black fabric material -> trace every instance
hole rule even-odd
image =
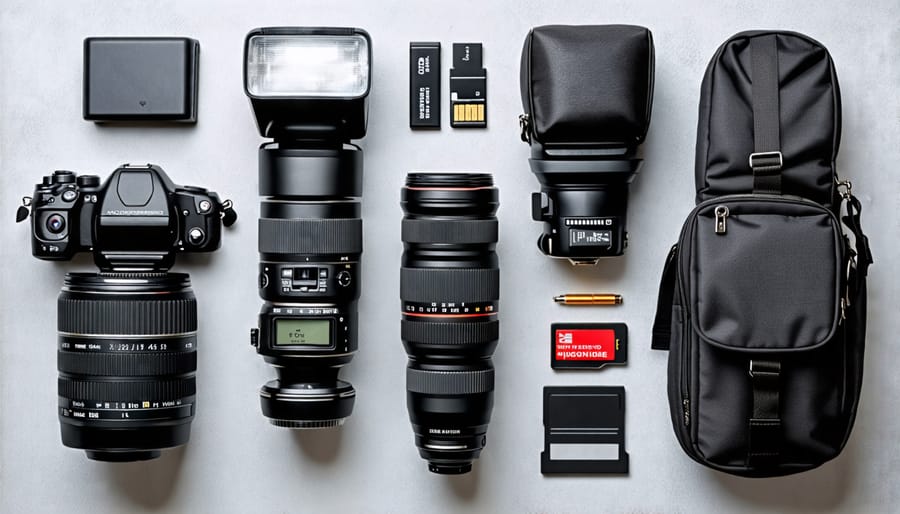
[[[520,84],[524,109],[531,117],[534,139],[540,143],[631,143],[643,141],[648,128],[651,112],[654,72],[654,48],[650,31],[645,27],[625,25],[573,26],[549,25],[534,28],[526,39],[522,55]]]
[[[840,99],[838,83],[831,58],[826,49],[814,40],[796,32],[743,32],[726,41],[718,50],[708,67],[701,86],[701,92],[696,152],[696,171],[697,203],[722,195],[748,192],[752,191],[753,177],[749,170],[748,156],[755,151],[750,40],[756,37],[774,37],[777,41],[781,149],[784,160],[781,189],[784,194],[801,196],[830,207],[837,202],[834,184],[834,164],[840,141]]]
[[[749,161],[753,174],[753,192],[780,194],[782,189],[781,180],[782,162],[780,136],[780,109],[779,104],[777,40],[775,35],[755,37],[751,39],[752,72],[752,108],[754,127],[754,153],[749,156]]]
[[[668,391],[671,418],[678,442],[689,457],[713,469],[742,476],[767,478],[810,470],[837,456],[848,441],[858,408],[862,382],[866,325],[866,274],[872,258],[868,240],[860,227],[860,202],[849,194],[849,184],[842,183],[843,209],[838,201],[834,165],[840,133],[840,102],[837,81],[828,52],[809,37],[789,32],[749,32],[736,35],[720,47],[709,66],[702,86],[697,151],[697,207],[689,216],[663,272],[652,343],[654,348],[669,348]],[[775,113],[780,117],[780,149],[783,154],[780,195],[764,194],[777,188],[755,184],[749,154],[779,150],[771,130],[757,131],[753,124]],[[766,51],[756,54],[756,69],[769,62],[770,83],[777,76],[778,107],[758,105],[752,77],[766,81],[754,67],[751,46],[756,38],[769,41]],[[778,374],[749,373],[750,363],[778,362]],[[764,167],[777,164],[776,154],[764,153],[753,163]],[[757,141],[756,131],[769,140]]]
[[[670,346],[672,318],[671,306],[673,305],[676,283],[677,255],[677,246],[673,246],[666,261],[660,283],[656,315],[654,321],[651,348],[657,350],[669,350]]]
[[[714,200],[696,212],[692,239],[687,242],[684,273],[690,278],[689,306],[694,314],[694,328],[703,339],[713,344],[744,351],[780,351],[815,347],[829,341],[837,328],[843,260],[840,253],[841,235],[837,220],[831,212],[818,205],[775,198],[759,199],[732,199]],[[715,233],[715,208],[725,205],[729,210],[725,234]]]
[[[781,364],[777,361],[751,360],[750,365],[750,371],[753,393],[752,413],[749,422],[749,429],[747,462],[749,466],[755,466],[768,464],[774,461],[780,456],[781,440],[780,397],[780,382]]]

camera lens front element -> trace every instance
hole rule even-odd
[[[58,234],[62,233],[65,229],[66,225],[65,217],[60,214],[52,214],[46,219],[45,225],[48,231],[53,234]]]

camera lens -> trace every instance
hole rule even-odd
[[[58,300],[58,371],[59,415],[63,445],[86,450],[88,458],[104,461],[131,461],[152,459],[160,455],[160,450],[185,444],[188,440],[194,411],[195,391],[197,309],[187,274],[153,273],[69,273]]]
[[[66,224],[65,219],[62,215],[58,214],[51,214],[47,219],[45,224],[48,231],[54,234],[58,234],[62,232],[65,228]]]
[[[491,357],[499,339],[498,303],[499,297],[499,271],[496,253],[498,193],[489,174],[442,174],[411,173],[401,194],[405,215],[402,226],[403,253],[400,290],[402,306],[401,336],[409,358],[407,370],[407,405],[420,455],[427,460],[430,471],[442,474],[468,473],[484,447],[493,404],[494,370]]]
[[[338,379],[339,369],[350,362],[357,349],[357,306],[360,278],[359,260],[362,250],[362,224],[359,198],[362,192],[362,152],[354,147],[323,149],[264,146],[260,151],[260,194],[263,198],[259,223],[260,295],[265,302],[260,313],[256,342],[258,351],[276,370],[279,379],[266,383],[260,391],[262,413],[276,426],[301,429],[339,426],[351,414],[356,392],[349,383]]]

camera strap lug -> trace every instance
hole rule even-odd
[[[233,208],[233,203],[230,199],[225,201],[220,205],[221,211],[220,216],[225,227],[230,227],[235,223],[237,219],[237,215]]]
[[[16,215],[16,222],[18,223],[23,221],[29,216],[30,212],[29,208],[32,204],[32,198],[28,196],[22,197],[22,205],[18,207]]]

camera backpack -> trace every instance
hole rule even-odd
[[[850,183],[838,180],[834,166],[840,138],[840,90],[831,57],[821,44],[799,33],[755,31],[737,34],[720,47],[707,68],[701,90],[696,157],[696,208],[691,212],[664,266],[653,333],[653,348],[668,350],[668,394],[674,431],[684,451],[697,462],[726,473],[754,477],[780,476],[809,470],[839,455],[848,438],[856,415],[861,388],[866,318],[866,271],[872,261],[867,240],[860,228],[860,202],[852,196]]]

